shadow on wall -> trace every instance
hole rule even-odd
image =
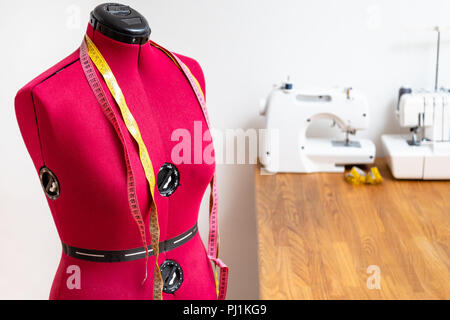
[[[253,165],[219,165],[219,178],[223,189],[229,188],[229,190],[222,190],[223,194],[227,194],[228,198],[222,201],[221,208],[222,212],[226,212],[227,219],[221,221],[221,255],[230,268],[230,278],[228,294],[227,298],[240,300],[247,299],[259,299],[259,285],[257,251],[256,212],[254,204],[255,200],[254,186]]]
[[[246,164],[226,164],[218,165],[219,186],[221,194],[226,194],[227,198],[222,200],[220,204],[220,209],[226,218],[221,221],[221,255],[230,268],[230,279],[227,299],[234,299],[238,300],[251,299],[259,299],[259,285],[257,245],[256,213],[255,202],[254,177],[254,164],[249,164],[248,148],[246,146]],[[244,130],[251,128],[261,128],[263,124],[263,119],[256,117],[245,124]],[[248,139],[246,142],[248,147]]]

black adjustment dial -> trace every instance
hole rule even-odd
[[[58,199],[60,195],[60,185],[58,180],[56,176],[51,170],[46,167],[42,167],[40,171],[40,177],[41,185],[46,195],[49,199],[54,200]]]
[[[176,262],[172,260],[166,260],[160,267],[161,273],[164,283],[163,288],[163,292],[168,294],[172,294],[176,292],[181,286],[183,282],[183,272],[181,266]]]
[[[160,193],[163,197],[170,197],[176,190],[179,186],[180,182],[180,175],[178,170],[174,165],[169,163],[165,163],[160,169],[157,176],[157,186]]]

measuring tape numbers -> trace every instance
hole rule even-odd
[[[97,68],[104,79],[113,97],[118,105],[127,128],[130,133],[139,145],[139,155],[147,180],[149,184],[152,197],[154,199],[155,178],[152,164],[138,127],[137,123],[129,110],[122,92],[112,72],[107,63],[99,51],[87,35],[80,49],[80,57],[83,69],[90,85],[105,114],[112,124],[118,134],[124,148],[127,169],[129,202],[132,214],[139,227],[142,240],[146,248],[145,226],[140,212],[136,194],[135,181],[129,159],[129,155],[123,135],[118,124],[118,122],[105,94],[96,73],[92,65],[91,60]],[[155,261],[153,291],[153,296],[154,300],[162,300],[163,281],[158,263],[159,247],[159,235],[160,235],[156,203],[153,201],[150,214],[150,226],[151,244],[155,257]],[[145,282],[147,278],[148,249],[146,249],[146,270],[144,280]]]

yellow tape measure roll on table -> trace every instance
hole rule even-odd
[[[372,167],[374,168],[371,168],[367,175],[366,179],[366,183],[371,184],[378,184],[382,183],[383,179],[377,167]]]
[[[354,185],[367,184],[371,184],[373,185],[382,183],[383,179],[377,167],[372,167],[367,173],[361,169],[357,167],[353,167],[349,172],[345,174],[345,180],[349,183]]]
[[[124,96],[117,81],[105,59],[90,38],[86,35],[85,37],[89,56],[104,79],[114,99],[119,107],[123,119],[128,130],[138,144],[140,160],[145,173],[146,178],[149,184],[152,199],[155,199],[155,176],[153,166],[149,156],[147,148],[142,138],[138,125],[128,107]],[[155,255],[155,264],[153,290],[153,298],[156,300],[162,300],[163,281],[160,269],[158,264],[160,231],[156,204],[154,200],[151,207],[150,222],[151,245]]]

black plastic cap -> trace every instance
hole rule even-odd
[[[411,88],[401,87],[399,90],[399,102],[401,98],[404,94],[410,94],[412,93],[412,89]]]
[[[144,44],[150,39],[151,30],[147,21],[141,14],[129,6],[116,3],[105,3],[96,7],[91,13],[90,23],[95,30],[98,31],[108,37],[121,42],[132,44]]]
[[[292,90],[293,88],[293,84],[291,83],[284,83],[283,88],[285,90]]]

